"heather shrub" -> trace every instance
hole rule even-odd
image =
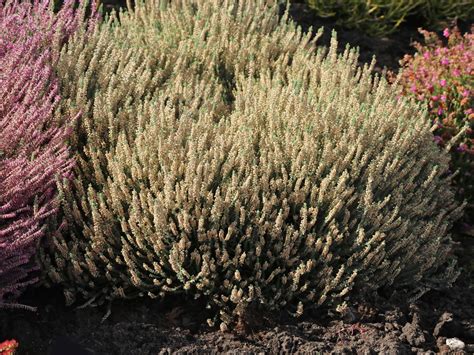
[[[397,98],[398,92],[381,78],[372,76],[371,67],[357,68],[357,51],[348,48],[341,56],[336,53],[337,42],[334,36],[330,49],[317,48],[310,34],[304,35],[285,14],[280,20],[275,2],[205,1],[139,2],[134,10],[109,19],[88,38],[76,37],[61,54],[56,69],[60,78],[61,112],[76,108],[84,113],[72,140],[78,162],[73,181],[61,185],[61,212],[68,221],[68,232],[54,234],[50,248],[44,250],[42,258],[49,282],[62,284],[68,303],[81,299],[96,305],[119,298],[156,297],[181,294],[204,299],[216,316],[209,323],[218,322],[223,331],[237,319],[245,321],[249,306],[269,310],[285,309],[298,316],[304,307],[331,306],[384,289],[404,290],[413,297],[431,288],[449,286],[456,277],[449,228],[461,212],[449,187],[448,154],[440,154],[430,134],[424,111],[412,101]]]
[[[343,27],[359,29],[371,35],[385,35],[394,32],[405,20],[411,16],[417,16],[428,25],[435,26],[444,25],[453,19],[470,20],[474,19],[474,7],[471,0],[460,1],[456,0],[352,0],[345,1],[334,0],[306,0],[310,8],[314,11],[317,16],[333,18],[337,24]]]
[[[35,258],[40,240],[44,236],[45,220],[57,210],[55,179],[70,176],[73,163],[65,143],[69,128],[65,125],[58,125],[53,119],[53,111],[58,101],[58,88],[51,64],[64,40],[73,33],[79,24],[80,17],[72,8],[72,2],[68,2],[57,14],[53,14],[49,7],[49,1],[25,2],[8,1],[0,3],[0,305],[6,305],[23,290],[26,285],[34,283],[38,279],[32,273],[39,268]]]
[[[378,35],[387,34],[395,31],[400,24],[404,22],[405,18],[414,12],[415,10],[424,0],[377,0],[373,1],[367,0],[351,0],[347,1],[333,0],[307,0],[308,5],[318,16],[334,18],[337,24],[344,27],[362,30],[372,35]]]
[[[423,18],[425,18],[428,24],[440,26],[441,25],[448,25],[450,21],[455,19],[469,21],[474,20],[474,4],[472,0],[425,0],[420,7],[420,13]]]
[[[460,198],[465,198],[468,202],[468,210],[470,222],[474,223],[474,123],[474,32],[466,33],[463,37],[456,27],[451,30],[447,28],[443,31],[445,43],[434,33],[421,31],[425,38],[425,44],[416,43],[417,53],[413,56],[408,55],[402,60],[403,70],[401,81],[403,95],[412,96],[417,100],[428,105],[430,122],[433,126],[434,140],[440,146],[450,151],[452,158],[452,171],[460,170],[455,180]]]
[[[457,229],[461,232],[457,237],[461,244],[460,252],[461,262],[468,278],[474,275],[472,239],[474,235],[474,98],[474,33],[466,33],[463,37],[456,28],[452,29],[446,28],[443,33],[444,39],[439,38],[436,34],[426,31],[421,31],[425,38],[425,44],[416,43],[417,53],[413,56],[407,56],[402,60],[403,70],[401,79],[402,95],[414,97],[418,101],[427,105],[429,109],[429,120],[431,124],[435,142],[444,150],[450,151],[451,156],[451,170],[457,173],[454,179],[459,200],[467,200],[467,206],[464,217]]]

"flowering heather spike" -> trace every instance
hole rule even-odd
[[[19,295],[24,288],[37,280],[32,274],[38,267],[34,259],[40,239],[44,234],[44,220],[55,212],[58,206],[55,200],[56,192],[56,178],[69,177],[73,164],[65,141],[71,129],[64,125],[60,126],[53,121],[53,113],[58,101],[58,87],[51,65],[62,43],[77,30],[83,19],[83,12],[74,10],[74,0],[67,0],[61,10],[55,14],[51,11],[51,1],[36,0],[32,3],[15,0],[0,2],[0,306],[9,306],[6,302]]]

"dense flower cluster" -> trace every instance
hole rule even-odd
[[[16,350],[17,349],[19,344],[18,343],[15,339],[11,339],[13,340],[7,340],[0,343],[0,355],[14,355]]]
[[[44,233],[44,220],[56,211],[57,205],[55,200],[56,179],[70,177],[73,161],[64,142],[70,130],[67,126],[67,119],[61,125],[53,119],[53,112],[59,99],[57,82],[51,64],[59,54],[59,49],[64,40],[74,32],[82,22],[81,14],[74,10],[74,1],[67,1],[56,15],[51,10],[52,3],[48,0],[35,1],[32,3],[14,0],[0,3],[0,218],[0,305],[5,304],[20,293],[23,288],[37,280],[30,274],[38,268],[34,259],[40,240]]]
[[[452,29],[446,28],[443,32],[444,39],[439,37],[436,33],[420,30],[425,39],[425,46],[419,43],[415,45],[418,52],[413,56],[408,55],[401,61],[404,68],[401,81],[403,88],[403,94],[415,97],[418,101],[427,103],[433,125],[434,139],[438,145],[451,149],[453,161],[453,170],[460,168],[460,173],[457,178],[461,196],[472,203],[474,199],[474,90],[474,32],[466,33],[463,37],[457,28]]]

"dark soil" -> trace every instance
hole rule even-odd
[[[259,353],[304,353],[311,352],[360,354],[384,353],[399,354],[438,352],[447,353],[446,339],[456,337],[466,343],[466,353],[474,352],[474,293],[465,285],[459,283],[447,292],[430,292],[417,301],[409,304],[400,300],[387,300],[380,296],[369,304],[355,304],[344,315],[329,314],[324,310],[308,314],[299,319],[294,319],[283,314],[277,316],[256,313],[247,328],[239,328],[225,334],[206,325],[202,304],[195,304],[178,299],[155,302],[147,299],[117,302],[112,305],[110,316],[102,321],[108,310],[106,307],[78,309],[64,306],[64,299],[58,290],[39,289],[30,291],[22,298],[22,302],[39,306],[36,313],[20,310],[3,310],[0,325],[0,338],[5,339],[15,338],[20,343],[19,354],[118,354],[201,353],[240,352]]]
[[[208,327],[202,305],[179,299],[167,300],[160,302],[144,299],[115,302],[111,305],[109,318],[103,319],[109,310],[105,307],[79,309],[65,306],[60,290],[39,288],[28,291],[18,302],[38,307],[37,313],[20,309],[0,310],[0,341],[15,338],[20,344],[18,354],[52,354],[56,355],[93,354],[124,354],[195,353],[218,353],[222,352],[251,353],[303,353],[311,352],[357,354],[385,353],[392,354],[427,353],[448,353],[450,348],[446,345],[446,338],[458,338],[466,344],[464,350],[456,353],[474,353],[474,291],[468,277],[461,276],[456,285],[447,291],[431,291],[415,302],[409,303],[403,297],[387,299],[379,295],[366,304],[355,304],[344,314],[332,314],[323,309],[306,314],[302,318],[294,319],[285,315],[254,314],[254,319],[248,325],[225,333]],[[406,53],[412,53],[410,43],[414,40],[420,40],[416,23],[408,23],[396,34],[388,37],[372,38],[360,33],[336,28],[341,49],[348,43],[360,47],[360,63],[367,63],[376,55],[378,72],[384,67],[394,70],[398,69],[398,60]],[[328,45],[332,26],[330,21],[315,18],[304,4],[292,4],[291,15],[305,30],[310,26],[317,28],[325,26],[325,34],[319,43]]]

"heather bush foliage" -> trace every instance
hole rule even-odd
[[[82,297],[89,304],[99,304],[119,298],[184,294],[197,298],[204,297],[213,312],[222,330],[245,315],[250,306],[271,310],[288,309],[298,316],[305,306],[336,305],[351,297],[362,297],[381,288],[405,289],[415,296],[433,287],[449,286],[456,277],[448,230],[461,212],[449,187],[448,154],[440,154],[430,134],[423,110],[411,101],[397,98],[398,93],[382,79],[371,76],[371,67],[357,68],[357,52],[348,48],[341,56],[336,53],[337,42],[334,37],[329,52],[315,46],[310,34],[304,35],[285,15],[281,20],[274,1],[148,1],[98,27],[87,40],[76,36],[62,53],[56,67],[60,78],[61,114],[72,114],[76,108],[84,113],[71,140],[78,161],[73,182],[61,184],[61,212],[68,221],[69,233],[54,233],[50,249],[41,256],[50,281],[63,286],[68,303]]]
[[[420,14],[426,19],[428,24],[435,25],[447,25],[447,22],[454,19],[472,21],[474,18],[474,4],[472,0],[424,0],[420,7]]]
[[[425,44],[416,44],[417,53],[413,56],[406,56],[402,62],[404,68],[401,81],[404,95],[412,96],[417,100],[428,104],[430,114],[429,118],[433,125],[434,139],[439,146],[444,147],[451,151],[453,171],[460,170],[456,180],[460,197],[466,199],[469,203],[468,211],[471,223],[474,223],[474,81],[474,32],[466,33],[463,37],[457,28],[452,29],[446,28],[443,33],[444,42],[434,33],[422,31],[425,38]]]
[[[37,251],[39,242],[44,233],[45,219],[55,212],[58,206],[55,201],[56,177],[70,177],[73,162],[64,141],[69,133],[68,127],[56,125],[53,121],[53,111],[58,101],[58,87],[51,65],[54,56],[58,56],[59,45],[79,26],[80,17],[72,10],[73,2],[68,2],[59,13],[53,14],[49,7],[49,1],[23,2],[13,0],[0,3],[0,304],[8,301],[19,295],[26,285],[33,283],[37,280],[31,273],[39,268],[34,258]]]
[[[400,24],[404,22],[406,18],[412,15],[417,15],[423,19],[427,25],[431,25],[438,26],[456,18],[457,19],[469,20],[474,18],[474,7],[471,0],[367,0],[307,0],[308,5],[315,11],[318,16],[334,18],[340,26],[362,30],[372,35],[383,35],[396,31]]]
[[[372,35],[379,35],[393,32],[404,21],[406,17],[413,13],[414,9],[424,0],[377,0],[373,1],[367,0],[351,0],[347,1],[333,0],[307,0],[308,5],[313,9],[318,16],[334,18],[338,25],[350,28],[355,28],[363,30]]]

